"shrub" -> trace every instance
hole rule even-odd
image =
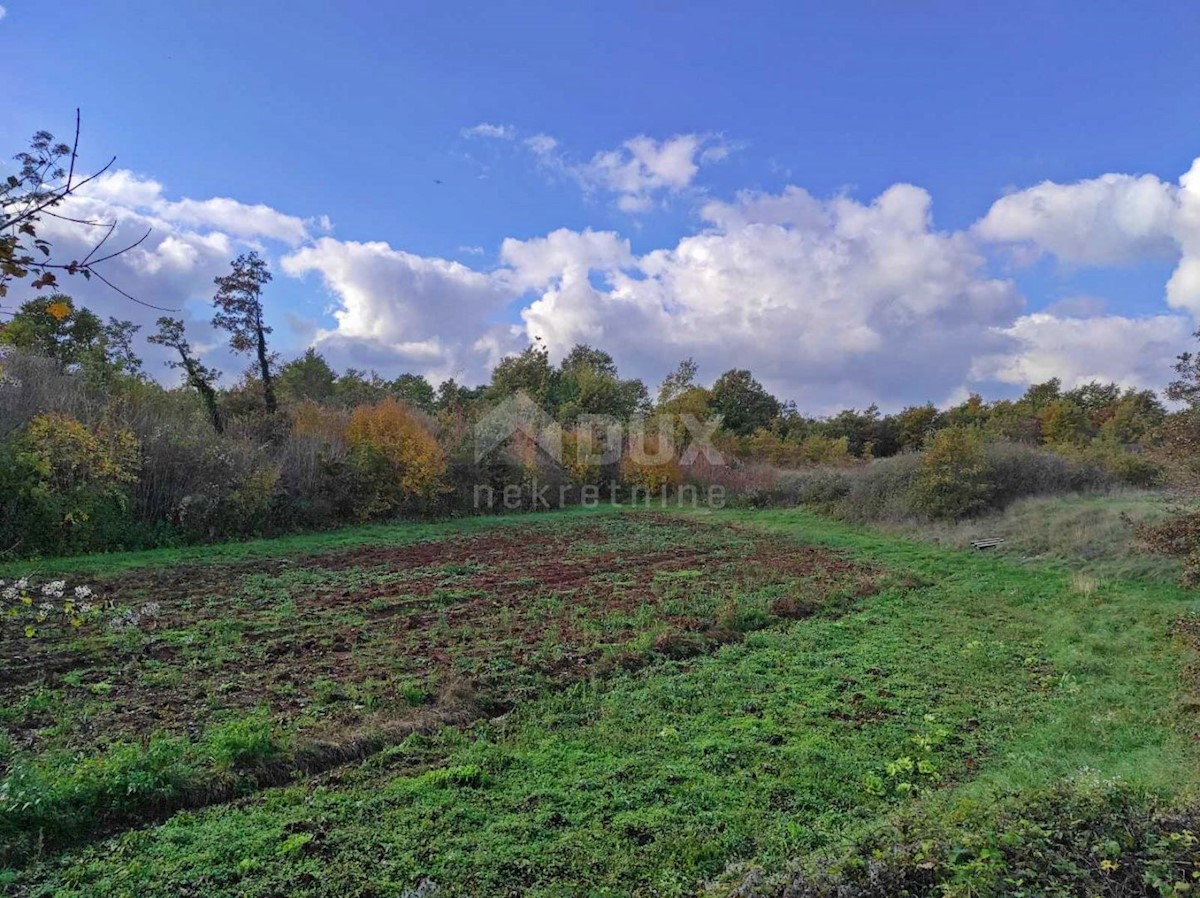
[[[654,496],[660,494],[662,490],[674,488],[682,483],[683,475],[678,458],[674,452],[668,452],[657,434],[646,433],[631,441],[621,459],[619,469],[622,484],[630,489]]]
[[[130,430],[103,423],[92,429],[68,415],[54,412],[37,416],[0,453],[0,494],[6,498],[0,510],[0,548],[19,547],[26,553],[60,553],[122,547],[131,524],[128,512],[130,486],[136,481],[140,458],[138,442]]]
[[[977,513],[987,507],[995,488],[989,477],[988,463],[981,434],[977,429],[961,426],[952,426],[936,433],[930,440],[921,458],[919,471],[915,482],[914,509],[932,519],[956,519]]]
[[[1101,467],[1082,460],[1079,455],[1074,456],[1007,442],[998,442],[985,445],[989,477],[993,486],[991,504],[994,509],[1002,509],[1017,499],[1025,496],[1062,494],[1103,489],[1110,485],[1110,479]]]
[[[915,484],[921,468],[921,454],[907,453],[888,458],[876,460],[858,471],[851,481],[839,509],[843,517],[855,520],[900,520],[918,515],[914,505]]]
[[[362,510],[365,517],[388,513],[433,499],[444,486],[446,460],[442,449],[418,413],[390,398],[377,404],[354,409],[346,434],[346,439],[356,461],[374,486],[374,494],[368,506]]]
[[[1157,523],[1150,523],[1127,521],[1133,529],[1136,537],[1148,551],[1156,554],[1184,559],[1183,583],[1190,587],[1200,586],[1200,511],[1190,510],[1181,510],[1168,520]]]

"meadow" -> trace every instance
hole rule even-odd
[[[1046,561],[964,551],[786,509],[665,514],[607,509],[378,527],[190,550],[88,556],[43,564],[40,574],[87,583],[122,610],[158,606],[134,628],[87,627],[2,643],[8,677],[0,687],[0,882],[14,895],[638,895],[971,894],[1172,894],[1198,871],[1189,814],[1197,780],[1194,594],[1164,578],[1114,571],[1090,579]]]

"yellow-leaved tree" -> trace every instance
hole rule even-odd
[[[347,443],[362,472],[367,476],[373,497],[360,516],[370,517],[421,504],[432,499],[443,489],[447,464],[444,452],[420,414],[389,397],[378,404],[357,407],[353,412],[346,433]]]

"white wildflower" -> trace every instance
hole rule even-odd
[[[85,585],[75,587],[74,592],[76,598],[82,600],[91,597],[93,593],[90,587]]]

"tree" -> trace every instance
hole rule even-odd
[[[722,427],[741,436],[747,436],[760,428],[767,428],[780,411],[780,404],[746,369],[732,369],[719,377],[711,389],[712,408],[723,417]]]
[[[374,371],[368,373],[360,369],[349,368],[336,381],[334,387],[334,396],[339,404],[349,407],[378,403],[387,396],[387,383]]]
[[[1033,384],[1028,387],[1020,402],[1028,407],[1034,414],[1039,413],[1053,402],[1061,398],[1061,380],[1057,378],[1053,378],[1041,384]]]
[[[929,439],[921,461],[915,484],[915,505],[920,512],[933,519],[959,519],[985,510],[992,495],[988,464],[980,431],[974,427],[955,425],[939,431]]]
[[[239,353],[252,353],[256,359],[267,413],[273,414],[277,408],[274,380],[275,357],[269,352],[266,338],[273,330],[265,324],[262,301],[262,289],[272,278],[265,263],[255,251],[238,256],[233,262],[231,274],[213,279],[218,289],[213,302],[218,311],[213,318],[213,326],[230,332],[230,348]]]
[[[597,349],[585,344],[576,344],[563,360],[559,368],[564,372],[576,369],[588,369],[615,379],[618,375],[617,367],[611,355],[603,350]]]
[[[119,320],[114,317],[110,317],[102,332],[100,349],[105,367],[119,374],[132,375],[140,375],[143,362],[133,349],[132,342],[137,332],[141,330],[141,326],[128,321]]]
[[[224,428],[217,404],[217,398],[214,383],[219,377],[220,373],[203,365],[193,354],[189,343],[185,335],[183,321],[165,316],[157,319],[158,332],[147,339],[150,343],[164,346],[175,350],[179,356],[179,360],[169,360],[167,364],[173,369],[182,369],[188,384],[200,394],[211,422],[217,433],[224,433]]]
[[[12,282],[32,277],[29,286],[35,290],[58,287],[57,272],[97,279],[127,298],[145,305],[109,282],[95,266],[121,255],[139,244],[149,236],[149,231],[134,243],[103,255],[97,255],[115,230],[117,224],[79,219],[53,211],[82,187],[108,170],[115,161],[115,157],[89,177],[77,179],[75,172],[80,132],[80,117],[77,109],[73,144],[55,142],[52,133],[40,131],[33,136],[28,150],[14,156],[19,171],[0,181],[0,298],[6,296]],[[83,258],[54,262],[50,242],[38,233],[42,218],[45,214],[78,225],[102,229],[106,232]]]
[[[924,405],[906,407],[895,416],[898,446],[900,450],[919,450],[929,434],[935,429],[939,414],[937,409],[931,402]]]
[[[440,383],[436,394],[435,405],[438,410],[460,410],[483,397],[488,388],[484,387],[469,388],[459,384],[452,378]]]
[[[506,357],[493,370],[489,396],[495,399],[502,399],[522,391],[549,414],[554,412],[553,398],[556,374],[548,359],[548,352],[540,343],[528,347],[519,354]]]
[[[559,367],[555,381],[555,400],[559,419],[570,424],[582,415],[604,415],[626,420],[648,405],[648,395],[644,384],[639,380],[621,380],[618,375],[617,366],[609,353],[579,343],[568,354]]]
[[[104,328],[99,318],[87,308],[76,309],[74,301],[64,294],[55,294],[45,299],[32,299],[24,303],[8,322],[0,330],[0,345],[5,345],[55,360],[63,370],[80,362],[86,353],[96,347],[102,339]]]
[[[398,399],[409,406],[427,412],[432,412],[435,407],[435,392],[433,387],[426,378],[420,375],[405,373],[397,377],[389,386],[390,392]]]
[[[656,403],[660,405],[670,402],[695,387],[695,380],[698,374],[698,365],[693,359],[687,358],[681,362],[673,372],[666,377],[660,386]]]
[[[1061,398],[1048,403],[1040,412],[1042,438],[1047,445],[1063,447],[1082,444],[1088,440],[1090,424],[1088,416],[1083,408],[1066,398]]]
[[[1177,357],[1174,368],[1177,378],[1169,384],[1165,392],[1168,398],[1174,401],[1181,401],[1186,403],[1195,411],[1200,405],[1200,355],[1189,352],[1184,352]],[[1200,339],[1200,329],[1193,333],[1193,337]]]
[[[280,369],[277,377],[281,393],[287,398],[296,402],[306,401],[325,402],[333,397],[335,390],[336,374],[326,361],[314,348],[309,347],[302,356],[289,362]]]

